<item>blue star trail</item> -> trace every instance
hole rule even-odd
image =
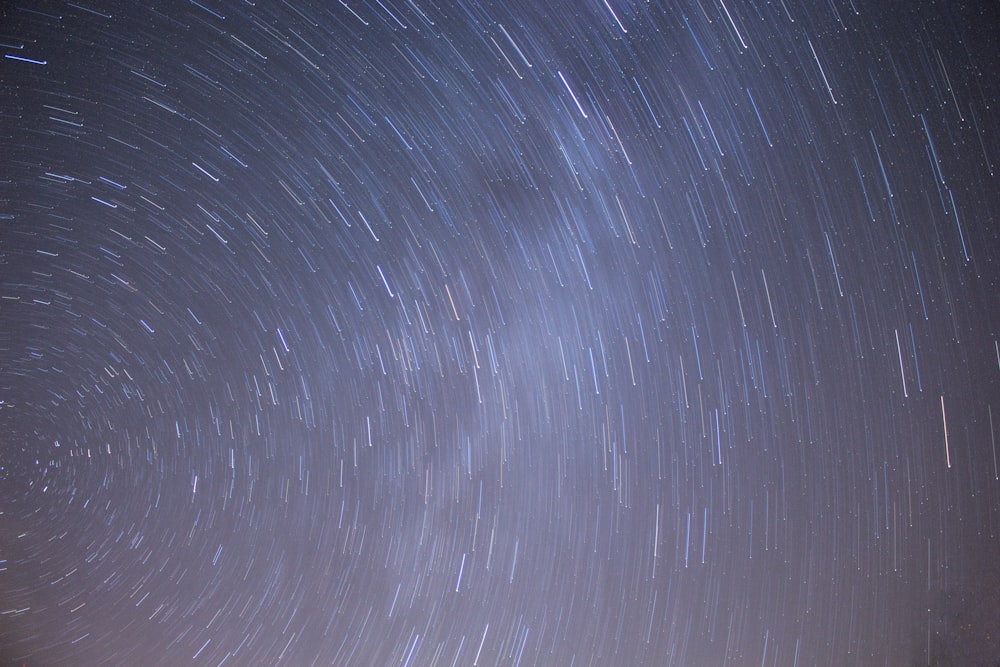
[[[22,0],[0,10],[0,661],[14,665],[815,666],[995,665],[1000,653],[1000,225],[999,17],[995,3],[754,0],[511,2],[418,0],[114,2]]]

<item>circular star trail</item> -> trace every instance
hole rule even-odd
[[[986,665],[1000,653],[1000,471],[1000,241],[998,231],[1000,136],[996,7],[990,3],[521,1],[23,2],[2,9],[0,155],[0,658],[24,665]]]

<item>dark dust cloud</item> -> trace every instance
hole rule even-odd
[[[6,2],[0,23],[0,434],[0,660],[29,665],[849,666],[993,665],[1000,656],[1000,264],[1000,53],[995,2],[519,0],[507,2],[433,0],[73,2]]]

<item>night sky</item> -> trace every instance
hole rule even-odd
[[[846,666],[993,665],[1000,655],[1000,187],[1000,50],[997,3],[824,1],[452,0],[49,2],[4,3],[0,33],[0,661],[32,665]]]

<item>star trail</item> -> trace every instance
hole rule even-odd
[[[995,666],[1000,658],[1000,187],[1000,49],[995,2],[521,0],[422,0],[87,2],[20,1],[0,8],[0,662],[29,665],[778,666]]]

